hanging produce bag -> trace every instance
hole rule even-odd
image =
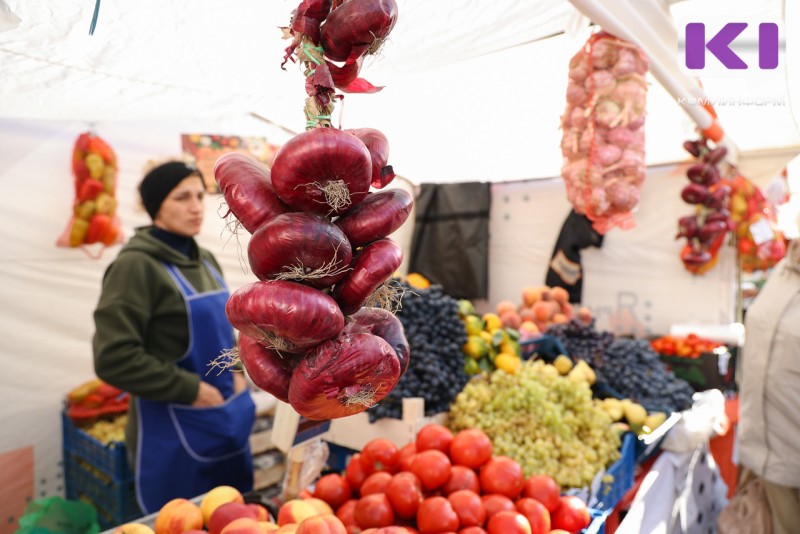
[[[773,268],[786,254],[786,239],[777,228],[777,216],[773,207],[756,185],[741,175],[737,175],[732,181],[731,216],[736,226],[735,230],[738,242],[739,260],[743,271],[751,272]]]
[[[81,247],[87,250],[87,245],[98,244],[101,248],[122,242],[119,219],[116,214],[117,206],[116,192],[117,182],[117,160],[114,151],[104,140],[89,131],[78,135],[73,151],[72,164],[75,191],[73,205],[73,213],[64,231],[56,242],[58,246],[76,248]]]
[[[596,231],[603,234],[615,227],[628,229],[636,225],[631,212],[639,203],[639,191],[645,177],[644,121],[647,84],[644,77],[648,69],[648,58],[635,46],[603,31],[591,36],[579,52],[572,57],[570,64],[566,109],[561,119],[563,164],[562,173],[566,186],[568,199],[577,213],[585,215],[591,220]]]
[[[23,515],[19,520],[19,528],[14,534],[95,534],[100,532],[96,511],[92,505],[81,501],[66,500],[60,497],[51,497],[40,499],[36,499],[28,503]]]

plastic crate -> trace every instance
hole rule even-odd
[[[634,474],[636,462],[636,445],[637,439],[634,433],[628,432],[623,436],[619,459],[609,468],[603,476],[603,480],[593,499],[592,507],[601,511],[610,511],[614,508],[624,495],[634,485]]]
[[[124,443],[117,443],[107,446],[75,426],[65,412],[62,416],[63,434],[63,454],[65,487],[67,499],[81,500],[90,504],[97,510],[98,521],[102,529],[109,529],[117,525],[136,519],[142,515],[136,500],[134,476],[128,465]]]
[[[568,353],[562,342],[556,337],[548,335],[543,335],[535,339],[524,341],[520,343],[523,359],[529,359],[535,356],[547,362],[551,361],[561,354],[568,355]]]

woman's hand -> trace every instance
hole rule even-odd
[[[199,386],[197,395],[191,406],[196,407],[212,407],[221,405],[224,401],[224,398],[218,389],[212,385],[206,382],[201,380]]]
[[[243,372],[237,371],[233,371],[233,387],[234,393],[238,393],[247,389],[247,382]]]

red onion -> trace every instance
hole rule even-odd
[[[383,133],[376,129],[370,128],[361,128],[357,129],[344,130],[359,138],[365,145],[369,151],[371,157],[372,167],[372,173],[371,186],[377,189],[381,189],[390,183],[394,179],[395,174],[391,165],[387,165],[389,154],[389,147],[388,140]]]
[[[279,280],[277,281],[260,281],[242,286],[231,294],[226,305],[226,312],[229,320],[236,329],[262,343],[282,352],[299,353],[339,334],[344,327],[344,317],[333,299],[323,292],[299,283]]]
[[[360,413],[381,400],[393,389],[400,377],[400,365],[394,349],[380,337],[367,333],[348,334],[344,333],[336,338],[321,344],[307,353],[294,371],[291,379],[288,398],[291,405],[301,416],[314,420],[334,419]]]
[[[689,215],[679,218],[679,227],[678,232],[675,238],[685,237],[689,239],[696,237],[698,229],[697,215]]]
[[[361,56],[366,52],[375,50],[390,32],[396,22],[398,14],[397,6],[395,0],[347,0],[329,14],[322,26],[320,43],[323,48],[325,56],[335,61],[344,61],[349,58]]]
[[[400,227],[407,219],[413,206],[413,200],[410,194],[400,189],[392,189],[369,194],[362,202],[338,218],[334,224],[341,229],[353,247],[359,247],[389,235]]]
[[[224,154],[217,160],[214,170],[214,176],[220,190],[231,212],[239,221],[246,230],[252,234],[262,223],[278,215],[292,211],[276,196],[270,176],[271,171],[250,157],[240,153],[230,152]]]
[[[406,371],[410,360],[410,349],[407,341],[402,323],[394,314],[387,310],[379,308],[362,308],[351,316],[351,320],[345,327],[345,332],[352,334],[366,332],[377,336],[385,340],[394,349],[399,361],[401,377]]]
[[[684,201],[690,204],[703,204],[709,196],[709,190],[705,187],[699,184],[692,183],[685,186],[681,192],[681,196]]]
[[[359,252],[355,256],[351,265],[352,269],[341,281],[334,286],[332,295],[345,315],[351,315],[363,307],[381,285],[389,279],[399,267],[402,262],[402,250],[397,244],[388,239],[382,239],[368,244]]]
[[[720,233],[727,232],[728,228],[727,222],[715,220],[716,221],[707,221],[698,229],[697,238],[702,244],[710,244]]]
[[[282,356],[276,351],[262,345],[253,338],[243,334],[239,334],[238,350],[239,358],[252,381],[259,388],[271,394],[278,399],[288,403],[288,397],[289,385],[293,371],[300,359],[287,356]]]
[[[298,210],[327,215],[340,214],[362,201],[368,191],[372,174],[371,159],[368,149],[361,140],[350,134],[334,128],[314,128],[291,138],[276,154],[272,169],[272,182],[278,197],[288,205]]]
[[[281,215],[260,227],[253,235],[248,245],[248,258],[253,273],[260,279],[281,279],[298,281],[320,289],[332,286],[344,276],[352,258],[352,250],[350,242],[342,231],[326,218],[308,213],[296,212]]]

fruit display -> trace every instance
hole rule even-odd
[[[599,401],[600,406],[608,413],[614,423],[611,425],[615,430],[623,434],[628,431],[632,431],[638,435],[651,433],[667,420],[667,415],[664,411],[652,410],[648,411],[645,407],[629,399],[618,399],[611,396]]]
[[[576,497],[561,495],[561,488],[553,478],[540,474],[526,475],[516,460],[498,453],[488,435],[480,429],[468,428],[455,432],[442,425],[431,423],[421,428],[414,440],[400,448],[385,439],[372,440],[352,456],[342,473],[328,473],[319,479],[305,498],[294,499],[283,504],[278,513],[277,524],[284,525],[309,512],[308,501],[316,499],[326,503],[344,525],[342,532],[350,534],[431,534],[452,532],[494,534],[542,534],[558,528],[571,533],[579,532],[590,524],[591,516],[586,504]]]
[[[688,382],[675,376],[661,360],[659,355],[650,345],[649,341],[624,338],[616,338],[605,351],[605,363],[602,371],[598,371],[598,380],[602,380],[623,397],[631,399],[643,405],[661,407],[669,411],[681,411],[691,407],[694,390]]]
[[[252,235],[247,248],[249,268],[258,280],[240,287],[231,293],[226,306],[227,319],[241,333],[235,355],[224,354],[217,363],[226,369],[237,356],[257,387],[290,404],[300,415],[313,420],[335,419],[359,413],[383,399],[396,385],[408,366],[408,345],[401,324],[393,314],[399,298],[389,282],[403,260],[402,248],[388,237],[407,220],[414,200],[404,189],[369,191],[386,187],[395,177],[389,158],[389,142],[380,131],[370,128],[345,129],[332,127],[331,118],[337,90],[358,91],[364,81],[356,78],[363,60],[389,34],[397,19],[395,0],[362,0],[342,3],[302,1],[291,15],[291,25],[282,30],[291,41],[283,61],[293,60],[304,67],[306,98],[305,115],[306,130],[289,139],[276,153],[270,169],[238,152],[225,153],[215,164],[214,177],[228,207],[228,216]],[[332,62],[347,60],[343,67]]]
[[[684,148],[699,161],[688,168],[686,173],[690,183],[681,190],[681,198],[687,203],[695,206],[695,213],[680,218],[676,238],[686,238],[687,242],[681,251],[680,256],[685,268],[695,274],[704,274],[716,264],[719,250],[728,232],[733,229],[734,225],[729,208],[731,191],[731,185],[724,179],[718,166],[727,154],[727,149],[723,146],[709,147],[709,140],[704,136],[697,140],[684,142]]]
[[[441,286],[433,285],[426,289],[414,288],[404,281],[395,278],[392,283],[402,292],[401,307],[395,314],[406,334],[410,353],[408,368],[395,387],[386,397],[367,411],[371,422],[383,417],[402,418],[402,399],[408,397],[421,397],[425,399],[425,415],[431,415],[448,411],[450,404],[469,379],[464,367],[462,348],[467,339],[464,325],[459,318],[458,300],[444,293]]]
[[[94,422],[103,417],[127,413],[129,404],[129,395],[125,392],[104,382],[97,378],[93,378],[68,391],[66,400],[67,404],[66,409],[67,416],[76,424],[83,425]]]
[[[691,358],[698,358],[704,353],[712,353],[715,349],[726,346],[722,343],[705,338],[691,332],[685,336],[675,336],[669,335],[661,336],[650,341],[650,345],[654,351],[663,355],[684,357]]]
[[[519,330],[521,342],[537,338],[553,324],[562,324],[576,318],[583,322],[590,322],[592,318],[591,311],[585,307],[581,307],[576,310],[570,302],[567,290],[559,286],[540,285],[527,287],[522,290],[519,303],[515,303],[509,300],[504,300],[497,303],[495,312],[504,327],[513,328]]]
[[[606,331],[600,331],[595,328],[595,321],[591,320],[587,322],[579,320],[572,320],[566,323],[553,325],[547,329],[546,333],[558,339],[563,345],[569,355],[576,359],[586,361],[595,369],[602,369],[605,361],[604,354],[608,347],[614,339],[613,333]]]
[[[72,165],[75,191],[72,216],[67,227],[56,243],[60,246],[75,247],[97,243],[107,246],[120,242],[122,238],[119,219],[116,214],[117,206],[116,192],[118,167],[116,155],[111,147],[103,139],[91,132],[84,132],[77,137],[73,150]]]
[[[123,414],[107,419],[102,419],[82,428],[85,433],[93,437],[105,445],[109,445],[115,443],[124,442],[125,438],[125,428],[127,424],[128,414]]]
[[[604,234],[615,226],[626,230],[634,225],[632,210],[638,205],[641,186],[645,178],[645,105],[647,89],[646,75],[649,65],[648,57],[635,45],[602,31],[593,34],[570,61],[565,110],[561,118],[563,163],[561,172],[566,186],[567,198],[577,213],[588,216],[598,234]]]
[[[515,373],[522,361],[522,349],[520,343],[520,332],[514,328],[505,325],[499,315],[495,313],[486,313],[481,316],[476,313],[471,302],[467,300],[460,300],[458,304],[459,316],[463,322],[467,335],[467,340],[462,349],[464,353],[464,368],[467,374],[474,375],[483,372],[490,372],[496,369],[501,369],[510,373]]]
[[[766,270],[777,264],[786,254],[786,239],[777,228],[777,214],[758,187],[741,175],[737,175],[730,181],[733,189],[731,199],[731,216],[735,224],[735,229],[740,264],[743,271],[750,273],[759,270]]]
[[[579,488],[589,485],[596,474],[610,465],[619,458],[620,436],[611,428],[612,418],[593,400],[588,377],[579,371],[570,376],[562,376],[555,366],[539,360],[526,360],[516,374],[500,372],[474,377],[457,397],[450,410],[448,426],[454,431],[470,428],[480,428],[491,438],[495,453],[513,458],[520,463],[526,475],[537,473],[553,477],[562,487]]]

